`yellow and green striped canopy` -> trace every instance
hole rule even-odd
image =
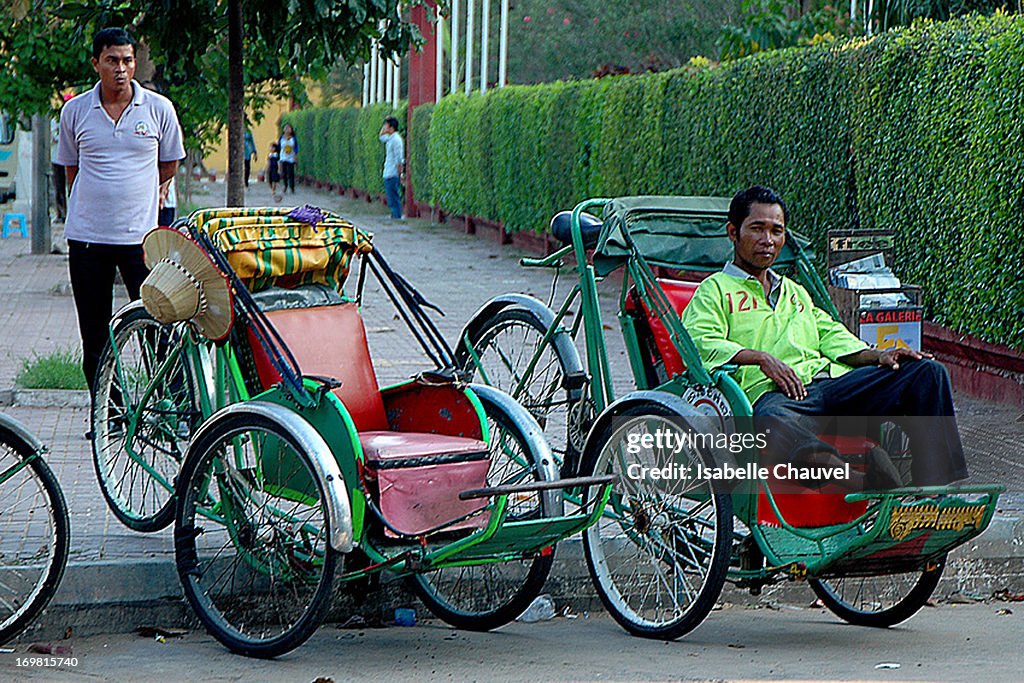
[[[331,215],[315,226],[294,220],[286,216],[290,208],[258,208],[203,209],[192,214],[190,221],[197,229],[207,234],[224,254],[233,269],[251,291],[259,291],[274,286],[289,288],[307,284],[321,284],[330,286],[341,292],[354,255],[367,253],[372,250],[372,234],[335,215]]]

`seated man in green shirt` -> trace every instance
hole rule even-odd
[[[902,422],[913,453],[912,472],[913,485],[944,485],[967,477],[966,462],[955,421],[948,373],[928,355],[904,348],[879,351],[868,346],[813,303],[806,289],[771,269],[785,242],[788,211],[780,196],[768,188],[755,186],[736,194],[730,205],[727,233],[734,246],[734,261],[702,282],[683,314],[683,321],[696,344],[708,371],[729,363],[740,366],[735,377],[753,405],[759,431],[767,430],[769,452],[777,459],[803,464],[836,466],[842,464],[834,448],[817,437],[822,416],[918,416]],[[866,475],[851,474],[850,488],[891,488],[902,484],[890,460],[875,449]]]

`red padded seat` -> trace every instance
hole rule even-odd
[[[417,535],[456,519],[479,511],[486,507],[486,499],[458,500],[458,492],[484,486],[490,464],[487,444],[478,440],[434,434],[372,431],[358,434],[366,459],[368,477],[376,481],[382,514],[391,526],[407,535]],[[485,515],[477,515],[445,528],[451,530],[483,527],[487,519]]]
[[[377,487],[381,512],[390,525],[404,534],[417,535],[484,508],[487,503],[484,499],[462,501],[457,498],[460,491],[485,486],[490,463],[488,444],[477,439],[423,432],[398,432],[390,430],[382,395],[377,382],[367,344],[363,321],[355,302],[335,305],[271,311],[266,315],[294,357],[303,375],[319,375],[335,378],[343,383],[334,392],[345,406],[355,423],[366,464],[365,475]],[[280,377],[259,345],[253,344],[254,359],[262,386],[271,387]],[[486,515],[477,515],[445,529],[478,528],[486,522]]]
[[[627,297],[626,310],[630,312],[642,309],[651,332],[656,346],[664,363],[664,368],[669,378],[685,372],[685,365],[677,350],[672,342],[667,329],[660,319],[647,307],[645,302],[636,297]],[[661,278],[656,280],[669,300],[675,312],[680,315],[691,300],[700,283]]]
[[[295,358],[303,374],[333,377],[343,384],[333,391],[343,403],[353,419],[358,431],[387,430],[388,424],[381,395],[368,349],[363,321],[355,303],[345,303],[336,305],[271,311],[266,314]],[[254,356],[258,373],[264,386],[270,387],[281,379],[258,344],[254,344]]]
[[[867,510],[867,502],[846,503],[844,498],[848,491],[835,485],[827,485],[816,491],[787,481],[770,478],[766,481],[771,488],[775,504],[786,522],[794,527],[810,528],[849,523]],[[822,434],[818,437],[835,447],[840,455],[850,458],[866,455],[877,443],[863,436]],[[763,488],[758,492],[757,518],[759,523],[780,526],[780,522]]]
[[[367,462],[382,462],[413,458],[428,459],[447,456],[456,456],[451,459],[469,459],[478,454],[488,457],[488,445],[480,440],[437,434],[382,431],[359,432],[359,440]]]

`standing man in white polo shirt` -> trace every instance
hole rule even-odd
[[[157,224],[161,185],[169,183],[185,153],[176,112],[168,99],[134,82],[136,42],[128,32],[120,28],[106,28],[94,36],[92,65],[101,79],[93,89],[66,102],[61,113],[58,163],[65,166],[70,193],[65,231],[69,246],[69,271],[83,345],[83,369],[91,391],[98,363],[108,336],[107,328],[112,314],[114,273],[118,269],[131,299],[139,298],[139,289],[148,272],[144,264],[142,244],[144,235]]]

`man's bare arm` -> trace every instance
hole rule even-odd
[[[807,394],[806,388],[793,369],[788,365],[769,353],[748,349],[743,349],[735,354],[728,362],[740,365],[757,365],[763,373],[777,385],[782,393],[789,398],[799,400],[806,398]]]
[[[902,357],[912,360],[919,360],[923,358],[933,358],[932,354],[925,352],[917,352],[907,348],[894,348],[884,351],[880,351],[876,349],[864,349],[858,352],[838,358],[838,361],[852,367],[858,367],[878,365],[895,370],[899,370],[899,362]]]
[[[65,166],[65,172],[68,190],[72,187],[78,172],[78,166]]]
[[[179,162],[176,159],[175,161],[163,162],[158,162],[159,176],[159,183],[164,184],[174,177],[177,171]]]

